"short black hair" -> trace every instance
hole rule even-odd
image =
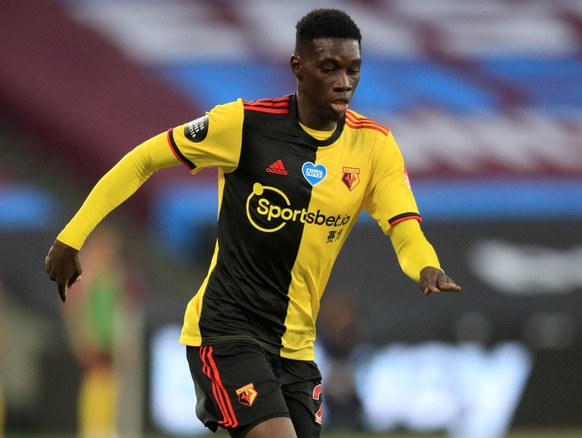
[[[298,21],[296,25],[296,37],[295,50],[296,52],[302,47],[316,39],[321,38],[326,38],[349,39],[357,40],[359,45],[361,45],[361,33],[359,28],[347,13],[338,9],[328,9],[320,8],[310,12]]]

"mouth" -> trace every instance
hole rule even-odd
[[[339,114],[342,114],[346,112],[349,106],[349,99],[345,98],[340,98],[342,99],[336,99],[331,102],[331,106],[334,111]]]

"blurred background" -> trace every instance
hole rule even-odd
[[[202,281],[213,249],[217,200],[214,171],[191,176],[185,167],[161,170],[97,229],[83,249],[84,281],[70,293],[65,307],[44,272],[44,257],[54,239],[100,177],[129,150],[151,136],[202,115],[214,105],[242,98],[249,100],[293,93],[296,87],[288,66],[297,20],[314,7],[336,7],[348,11],[363,30],[363,77],[351,108],[391,128],[403,152],[429,240],[434,244],[448,273],[465,288],[460,296],[423,296],[399,270],[390,244],[370,218],[362,216],[341,254],[324,297],[318,329],[318,360],[324,374],[325,429],[331,431],[438,433],[455,438],[497,438],[515,430],[582,429],[582,59],[582,1],[578,0],[199,0],[0,0],[0,436],[52,435],[85,437],[192,436],[204,433],[194,416],[194,393],[182,347],[177,343],[184,307]]]

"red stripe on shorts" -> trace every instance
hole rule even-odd
[[[238,419],[237,419],[226,389],[222,383],[218,369],[212,355],[213,347],[209,346],[202,346],[200,349],[200,356],[203,366],[202,372],[209,378],[212,383],[212,388],[215,399],[218,405],[223,418],[219,423],[224,426],[233,428],[238,426]]]

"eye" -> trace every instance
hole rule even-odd
[[[361,66],[359,63],[355,63],[348,68],[348,74],[354,76],[352,75],[356,75],[360,74]]]
[[[335,67],[331,66],[324,66],[323,68],[322,66],[322,71],[327,74],[330,74],[335,72]]]

